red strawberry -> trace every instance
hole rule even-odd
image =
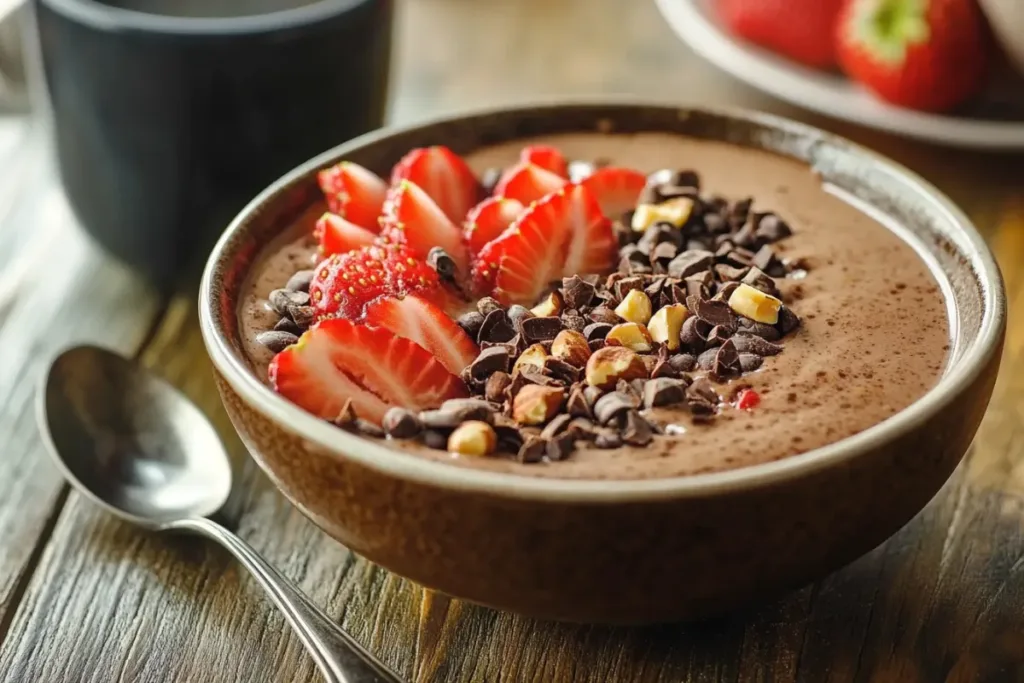
[[[318,265],[310,289],[311,303],[319,318],[336,316],[355,320],[362,316],[364,307],[370,302],[382,296],[403,296],[415,292],[434,290],[440,287],[436,272],[419,259],[405,246],[394,244],[367,246],[359,250],[330,256]]]
[[[462,232],[445,214],[424,190],[412,181],[404,180],[390,190],[384,209],[381,234],[385,240],[407,245],[424,258],[434,246],[442,247],[453,259],[463,273],[468,264],[468,256],[462,241]]]
[[[482,189],[475,175],[462,158],[443,145],[413,149],[393,169],[391,183],[393,187],[405,180],[413,182],[421,188],[436,203],[452,222],[460,223],[482,194]]]
[[[426,349],[446,368],[454,374],[458,374],[474,360],[479,352],[478,347],[460,326],[440,308],[422,297],[411,295],[402,299],[387,297],[371,303],[366,309],[365,323],[384,328],[401,337],[412,341]]]
[[[316,224],[313,234],[319,245],[318,250],[321,257],[344,253],[356,249],[372,245],[377,237],[374,233],[353,223],[333,213],[328,212],[323,214]]]
[[[567,181],[562,177],[529,162],[521,162],[505,171],[495,188],[493,196],[503,196],[510,199],[514,199],[527,206],[531,203],[561,188]]]
[[[503,197],[489,197],[472,209],[467,216],[463,232],[464,240],[470,251],[471,255],[477,255],[486,244],[500,236],[522,212],[525,207],[519,201]]]
[[[365,326],[341,319],[329,319],[316,324],[294,344],[275,356],[269,367],[270,382],[275,390],[304,409],[324,419],[336,418],[347,399],[351,399],[357,416],[379,424],[388,407],[395,405],[415,410],[435,407],[445,400],[468,395],[464,383],[449,371],[423,348],[384,329]]]
[[[834,39],[836,21],[845,0],[717,0],[717,11],[726,26],[734,33],[742,38],[814,68],[830,68],[836,63]]]
[[[318,183],[326,198],[330,211],[357,225],[376,233],[378,229],[378,219],[387,193],[387,184],[377,175],[360,165],[350,162],[342,162],[332,167],[321,170],[318,174]]]
[[[897,105],[927,111],[944,111],[959,105],[976,94],[985,86],[990,56],[990,34],[976,0],[850,0],[841,16],[837,31],[839,60],[846,73],[880,97]]]
[[[568,178],[568,163],[566,159],[558,149],[552,146],[544,145],[531,145],[523,148],[520,157],[521,161],[533,164],[564,178]]]
[[[493,287],[494,296],[507,303],[535,303],[550,282],[567,275],[607,271],[613,266],[617,245],[610,223],[601,212],[596,200],[587,189],[579,185],[571,184],[531,205],[502,236],[487,245],[481,252],[473,281],[481,288]]]
[[[635,170],[617,167],[602,167],[579,183],[588,189],[597,200],[605,216],[611,219],[618,219],[625,213],[634,209],[638,199],[646,184],[647,180],[645,175]]]

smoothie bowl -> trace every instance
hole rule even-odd
[[[260,194],[232,223],[210,257],[199,298],[202,329],[226,409],[247,447],[282,492],[329,535],[376,563],[432,589],[489,606],[539,617],[588,622],[641,623],[711,616],[793,589],[860,556],[900,528],[939,490],[966,451],[992,394],[1004,332],[1005,304],[999,271],[981,238],[951,203],[915,175],[851,143],[802,125],[758,114],[622,104],[579,103],[487,112],[363,136],[309,161]]]

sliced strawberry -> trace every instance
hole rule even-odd
[[[436,272],[427,265],[405,246],[396,244],[368,246],[348,253],[332,255],[318,265],[310,289],[311,303],[320,319],[335,316],[351,319],[361,318],[365,305],[382,296],[403,296],[414,292],[434,290],[440,287]]]
[[[447,399],[467,396],[464,382],[447,370],[424,348],[385,329],[368,326],[341,319],[329,319],[316,324],[293,345],[275,356],[269,368],[269,378],[274,389],[304,409],[322,418],[331,419],[336,417],[347,399],[352,399],[357,416],[379,423],[388,407],[396,405],[415,410],[435,407]]]
[[[568,178],[568,163],[566,159],[558,149],[552,146],[546,145],[533,145],[522,148],[520,157],[521,161],[531,163],[564,178]]]
[[[325,257],[350,251],[372,245],[376,238],[376,234],[349,221],[336,214],[328,212],[323,214],[316,224],[313,234],[318,243],[318,250],[321,257]]]
[[[503,196],[510,199],[514,199],[526,206],[557,190],[566,184],[566,179],[529,162],[521,162],[505,171],[494,190],[494,196]]]
[[[446,147],[441,146],[414,149],[405,155],[393,169],[391,181],[392,187],[396,186],[403,180],[414,182],[430,196],[452,222],[460,223],[479,199],[482,191],[479,181],[463,159]]]
[[[463,273],[468,264],[468,256],[462,241],[462,232],[445,214],[424,190],[412,181],[402,180],[389,192],[381,223],[381,236],[388,241],[406,245],[423,257],[435,246],[443,248],[453,259]]]
[[[561,219],[566,222],[566,229],[570,236],[566,248],[562,277],[594,273],[605,274],[615,266],[618,244],[610,221],[602,211],[597,199],[585,184],[574,184],[566,187],[561,194],[564,202]]]
[[[412,341],[426,349],[453,374],[458,374],[474,360],[479,352],[478,347],[460,326],[440,308],[424,298],[413,294],[402,299],[387,297],[371,303],[366,309],[366,323],[386,329],[399,336]]]
[[[385,200],[387,189],[385,181],[369,170],[353,162],[342,162],[332,167],[321,170],[318,174],[318,183],[326,198],[330,211],[357,225],[376,233],[378,229],[378,218]]]
[[[525,207],[519,201],[503,197],[489,197],[474,207],[467,216],[463,231],[464,240],[472,256],[477,255],[486,244],[500,236],[522,212]]]
[[[620,218],[626,212],[634,209],[638,199],[645,186],[647,179],[645,175],[635,170],[618,167],[603,167],[595,171],[592,175],[581,181],[581,185],[587,187],[597,200],[604,215],[613,220]]]

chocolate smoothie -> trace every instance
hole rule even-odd
[[[764,359],[760,369],[714,386],[726,398],[740,387],[751,387],[761,398],[755,410],[740,410],[725,402],[713,424],[696,423],[688,412],[674,408],[654,408],[649,414],[668,429],[648,446],[600,449],[582,442],[567,460],[526,465],[508,457],[460,457],[410,441],[389,440],[389,445],[432,459],[462,466],[541,477],[600,479],[629,479],[667,477],[725,470],[772,461],[820,447],[865,430],[904,409],[933,386],[945,367],[950,338],[947,306],[937,281],[914,249],[877,221],[826,190],[812,171],[802,164],[763,152],[660,134],[615,135],[583,134],[552,137],[542,142],[559,147],[568,159],[604,159],[647,172],[665,168],[693,168],[701,174],[704,191],[734,199],[753,196],[755,211],[774,211],[792,227],[793,234],[774,246],[780,256],[803,267],[776,279],[783,301],[801,316],[802,326],[784,339],[784,352]],[[315,247],[308,235],[323,207],[315,207],[278,244],[268,245],[265,259],[254,272],[238,317],[254,370],[264,379],[272,353],[254,341],[257,334],[272,328],[279,318],[267,306],[268,293],[282,286],[295,271],[315,264]],[[477,172],[514,163],[525,139],[473,153],[466,159]]]

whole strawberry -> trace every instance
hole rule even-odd
[[[830,68],[836,64],[834,39],[836,22],[845,0],[716,0],[718,15],[731,32],[740,37],[813,68]]]
[[[849,0],[837,26],[837,40],[840,64],[847,74],[883,99],[897,105],[919,110],[940,112],[953,108],[974,96],[984,87],[990,58],[990,35],[976,0]]]

